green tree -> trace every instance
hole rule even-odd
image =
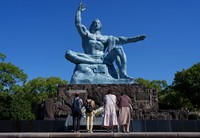
[[[193,107],[191,103],[190,102],[187,97],[186,97],[181,93],[173,90],[173,87],[169,86],[167,88],[163,90],[160,94],[158,100],[159,98],[159,107],[162,109],[180,109],[184,107],[190,109],[194,108]]]
[[[4,61],[6,58],[6,56],[2,53],[0,51],[0,60]]]
[[[20,69],[11,63],[1,62],[0,63],[0,91],[10,91],[11,93],[10,89],[15,85],[22,85],[26,82],[27,76],[23,71],[23,70]]]
[[[10,107],[9,106],[10,115],[10,119],[13,120],[33,120],[35,119],[35,115],[32,108],[32,104],[31,97],[30,93],[28,93],[24,92],[24,86],[15,85],[11,88],[13,92],[14,93],[10,94],[11,98]]]
[[[199,108],[200,106],[200,73],[200,63],[196,63],[198,64],[194,64],[193,66],[186,70],[182,70],[182,71],[176,73],[175,76],[174,80],[172,84],[173,88],[176,92],[179,92],[185,96],[183,97],[187,97],[188,101],[192,103],[195,106],[193,107]]]
[[[168,87],[168,86],[165,80],[160,81],[162,80],[151,80],[153,81],[146,80],[142,78],[138,78],[134,80],[136,81],[135,82],[142,85],[147,88],[152,88],[157,90],[157,92],[160,92],[164,89]]]
[[[6,57],[4,54],[0,53],[0,59],[2,60],[0,63],[0,119],[4,119],[23,120],[32,120],[36,117],[35,116],[32,112],[31,106],[32,102],[28,100],[27,97],[30,97],[28,93],[24,93],[24,89],[23,85],[26,83],[27,75],[18,67],[9,62],[4,62],[4,61]]]
[[[0,92],[0,120],[9,120],[10,118],[10,107],[12,99],[11,95],[9,94],[11,93],[5,92]]]
[[[54,97],[57,93],[57,91],[58,85],[67,84],[67,81],[61,79],[57,77],[44,78],[40,77],[34,79],[26,83],[27,75],[20,69],[11,63],[8,63],[4,62],[4,61],[6,57],[4,54],[0,53],[0,61],[1,59],[0,66],[0,119],[27,120],[31,120],[35,119],[35,116],[37,104],[41,104],[42,100],[48,97]]]
[[[45,78],[39,77],[34,79],[33,79],[29,81],[29,82],[24,85],[24,90],[27,92],[31,93],[33,95],[32,99],[33,97],[34,102],[36,102],[40,103],[42,100],[43,99],[50,97],[51,97],[51,98],[56,96],[57,94],[58,89],[58,85],[67,84],[67,81],[65,80],[60,79],[62,78],[57,77],[53,77]]]
[[[41,104],[43,99],[45,99],[49,97],[51,98],[56,96],[58,91],[58,85],[67,84],[67,82],[66,80],[62,80],[58,77],[54,77],[46,78],[39,77],[34,79],[33,79],[29,81],[29,82],[24,85],[24,91],[28,93],[29,97],[27,97],[32,104],[32,112],[36,114],[37,114],[38,110],[37,112],[38,105],[40,105]]]
[[[12,95],[12,100],[10,106],[10,119],[15,120],[33,120],[35,119],[35,115],[32,111],[32,105],[31,101],[28,100],[26,95],[22,95],[18,94],[16,95]]]

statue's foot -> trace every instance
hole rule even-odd
[[[128,76],[127,74],[120,74],[120,79],[129,79],[133,80],[133,78]]]
[[[104,60],[103,64],[105,64],[109,66],[113,65],[113,63],[108,61]]]
[[[103,64],[103,63],[102,59],[96,59],[94,64]]]

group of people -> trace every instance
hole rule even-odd
[[[110,89],[104,97],[104,113],[102,125],[104,127],[107,129],[107,132],[113,132],[116,128],[118,125],[122,127],[122,132],[125,133],[129,133],[129,128],[131,117],[131,112],[130,105],[132,105],[132,102],[130,97],[122,92],[121,91],[121,95],[119,96],[114,95]],[[79,97],[79,93],[75,93],[75,97],[72,101],[72,110],[73,122],[73,126],[74,132],[79,132],[80,128],[80,122],[82,114],[81,112],[81,108],[84,107],[85,107],[86,117],[86,126],[87,132],[92,133],[93,133],[93,118],[95,114],[95,102],[92,98],[91,95],[88,95],[87,99],[84,103],[83,100]],[[116,106],[116,104],[118,108],[119,106],[119,110],[117,112]],[[79,109],[78,113],[77,110],[77,109]]]
[[[72,108],[73,124],[73,128],[74,132],[79,132],[80,128],[80,122],[82,115],[82,107],[84,107],[86,115],[86,120],[87,132],[88,132],[92,133],[93,127],[93,121],[95,105],[94,99],[93,101],[92,98],[89,94],[87,97],[87,100],[85,102],[85,104],[84,104],[82,99],[79,97],[79,93],[77,91],[75,94],[75,98],[72,101],[72,106],[71,110]]]

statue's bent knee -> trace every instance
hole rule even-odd
[[[74,52],[70,50],[68,50],[67,52],[66,50],[65,57],[66,59],[70,61],[72,60],[74,53],[73,55]]]
[[[73,55],[73,51],[69,50],[67,52],[66,50],[65,57],[65,58],[70,57]]]

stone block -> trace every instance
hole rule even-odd
[[[114,72],[109,70],[108,66],[104,64],[77,64],[75,68],[71,79],[70,84],[129,84],[134,83],[134,80],[132,79],[118,79],[117,74]]]

